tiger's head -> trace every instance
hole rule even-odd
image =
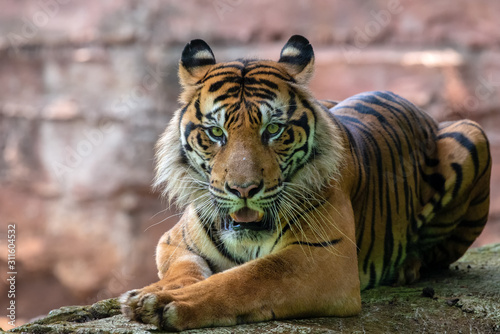
[[[157,144],[157,160],[155,184],[170,200],[175,199],[180,206],[192,205],[203,223],[216,225],[241,237],[271,234],[275,232],[289,220],[300,214],[297,204],[304,204],[310,194],[319,194],[338,174],[342,153],[342,144],[335,124],[330,118],[329,112],[312,97],[307,87],[314,70],[314,55],[312,47],[306,38],[297,35],[290,38],[282,50],[279,61],[245,59],[218,64],[210,47],[203,40],[193,40],[184,48],[179,67],[179,76],[183,91],[180,98],[182,106],[175,114],[166,130]]]

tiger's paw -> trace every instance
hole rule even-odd
[[[405,262],[399,271],[396,285],[400,286],[413,283],[420,279],[420,271],[422,266],[422,262],[419,258],[409,257]]]
[[[128,291],[119,298],[119,300],[122,306],[121,309],[123,314],[132,320],[153,325],[161,329],[179,331],[185,329],[181,322],[179,322],[179,317],[177,313],[177,304],[168,292],[160,291],[154,292],[147,288]]]
[[[189,329],[213,326],[215,325],[224,326],[232,325],[236,324],[236,317],[234,317],[231,310],[224,312],[220,312],[221,308],[212,298],[208,298],[203,292],[195,289],[183,288],[175,290],[165,290],[159,285],[152,285],[141,289],[128,291],[119,298],[123,315],[133,320],[154,325],[160,329],[171,331],[179,331]]]

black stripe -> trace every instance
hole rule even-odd
[[[416,218],[415,217],[415,209],[414,205],[411,205],[409,209],[409,215],[411,231],[413,233],[417,233],[419,229],[418,223],[418,219]],[[410,204],[411,203],[413,203],[413,192],[410,192],[409,197]],[[411,236],[407,236],[407,240],[411,240]]]
[[[489,141],[484,131],[481,127],[474,123],[464,121],[463,123],[464,123],[470,126],[474,127],[480,131],[484,139],[486,146],[487,158],[488,158],[486,162],[485,167],[483,171],[479,176],[480,179],[489,169],[491,162],[490,146]]]
[[[179,127],[180,125],[180,124],[185,113],[192,102],[192,100],[190,103],[186,105],[181,109],[181,113],[179,119]]]
[[[477,148],[475,144],[468,138],[462,133],[458,132],[451,132],[449,133],[445,133],[438,136],[438,140],[445,138],[451,138],[458,142],[461,145],[466,149],[468,150],[471,157],[472,158],[475,170],[474,172],[475,178],[478,174],[479,164],[479,160]]]
[[[403,255],[403,247],[401,243],[399,243],[398,247],[398,251],[397,256],[395,262],[395,266],[396,268],[400,266],[402,261]]]
[[[288,91],[289,95],[287,114],[288,119],[290,119],[293,115],[297,109],[296,102],[296,95],[293,89],[290,88]]]
[[[360,158],[361,158],[360,149],[358,146],[357,141],[354,137],[354,133],[341,121],[349,122],[349,117],[347,116],[338,115],[336,116],[339,120],[339,124],[342,128],[348,139],[347,141],[349,144],[351,155],[354,161],[357,168],[357,183],[355,189],[354,194],[358,194],[360,190],[362,183],[362,172]],[[359,132],[354,132],[357,133]]]
[[[184,135],[186,142],[188,142],[187,138],[188,139],[192,131],[201,126],[193,123],[194,122],[190,122],[185,126]]]
[[[244,260],[234,258],[225,247],[223,243],[218,236],[218,232],[214,226],[208,222],[202,221],[201,216],[197,210],[197,215],[202,224],[204,230],[206,234],[219,253],[224,257],[235,263],[240,264],[244,263]]]
[[[282,144],[287,146],[293,144],[293,143],[295,140],[295,133],[292,128],[289,128],[286,132],[289,138],[283,141]]]
[[[277,94],[273,91],[269,89],[260,87],[250,87],[246,86],[245,88],[245,92],[247,96],[261,96],[266,100],[274,100],[277,96]]]
[[[301,119],[290,120],[288,124],[303,128],[306,134],[307,139],[310,135],[310,127],[308,123],[309,117],[308,119],[307,113],[304,112],[300,118]]]
[[[439,164],[439,159],[437,159],[431,158],[426,155],[424,155],[424,160],[425,164],[429,167],[437,167]]]
[[[186,232],[186,224],[183,224],[182,227],[182,238],[186,246],[186,249],[190,252],[196,255],[199,255],[200,253],[196,246],[196,245],[193,244],[192,247],[188,242]],[[192,245],[192,242],[191,243]]]
[[[261,71],[252,72],[251,75],[255,75],[260,74],[274,76],[284,81],[289,82],[295,83],[295,80],[291,77],[286,77],[279,73],[270,71],[263,71],[265,70]]]
[[[189,162],[186,151],[191,151],[193,150],[191,146],[188,144],[187,144],[183,146],[180,153],[180,162],[185,165],[188,165],[189,163]]]
[[[183,59],[181,64],[187,68],[203,66],[209,65],[213,65],[215,62],[216,61],[212,58],[192,58],[188,59]]]
[[[233,75],[231,76],[227,76],[216,82],[211,84],[209,87],[209,92],[215,92],[219,90],[224,84],[229,83],[236,83],[239,90],[241,87],[243,81],[242,77]]]
[[[279,86],[275,83],[269,80],[265,79],[258,79],[259,83],[264,85],[272,89],[277,90],[278,90]]]
[[[340,239],[335,239],[333,240],[316,243],[307,242],[303,241],[296,241],[291,244],[293,245],[302,245],[314,247],[327,247],[335,245],[342,241],[342,238],[338,238]]]
[[[315,112],[314,108],[311,105],[307,99],[301,99],[300,101],[304,108],[305,108],[311,111],[311,112],[315,117],[316,115],[315,116]]]
[[[375,266],[372,262],[370,266],[370,271],[369,282],[366,288],[364,289],[369,289],[373,288],[376,284],[377,282],[377,278]]]
[[[380,105],[384,108],[390,111],[401,124],[401,119],[403,119],[406,124],[406,128],[404,125],[400,124],[400,127],[406,130],[410,130],[411,135],[415,138],[415,134],[414,123],[421,123],[420,120],[415,117],[415,111],[416,107],[414,105],[404,102],[408,102],[400,97],[393,94],[389,92],[375,92],[373,99],[380,101],[380,103],[375,103]],[[395,107],[386,102],[380,99],[384,99],[399,106]],[[403,135],[407,135],[407,131],[403,131]],[[413,121],[408,118],[411,114]],[[407,146],[411,147],[412,145]]]
[[[392,229],[392,214],[390,196],[390,192],[386,191],[386,202],[387,207],[386,212],[387,212],[386,217],[386,224],[384,240],[384,249],[383,268],[382,272],[383,278],[381,279],[388,279],[391,274],[391,270],[392,266],[391,260],[394,250],[394,237]]]
[[[209,145],[205,145],[203,144],[203,140],[201,132],[198,132],[195,137],[198,145],[202,150],[206,152],[210,147]]]
[[[470,202],[470,206],[474,206],[480,204],[481,204],[485,201],[489,199],[490,194],[489,189],[488,189],[486,194],[482,197],[478,198],[476,198]]]
[[[437,221],[432,222],[425,224],[424,229],[430,228],[433,229],[450,229],[457,225],[460,222],[458,221],[447,222],[439,221]]]
[[[208,92],[214,92],[220,89],[226,82],[225,80],[221,80],[221,81],[216,82],[210,85],[209,88]]]
[[[213,100],[213,104],[217,104],[218,102],[223,101],[230,98],[234,96],[234,94],[230,94],[224,93],[226,94],[222,94],[218,96]]]
[[[227,75],[235,76],[235,72],[233,71],[225,71],[212,73],[217,70],[212,70],[210,75],[206,76],[200,83],[205,83],[206,81],[215,77]],[[228,67],[232,67],[240,69],[243,67],[239,66],[226,66]]]
[[[428,174],[426,174],[422,168],[420,168],[420,172],[422,179],[438,192],[443,195],[445,191],[445,179],[443,175],[438,173]]]
[[[482,227],[484,226],[488,219],[488,215],[487,215],[483,217],[475,220],[464,220],[460,222],[459,227],[471,228],[475,228]]]
[[[454,188],[452,193],[452,197],[455,198],[457,198],[458,194],[459,191],[463,181],[463,176],[462,167],[460,164],[456,163],[452,163],[451,166],[453,170],[454,170],[456,174],[456,178]]]
[[[278,233],[278,235],[272,247],[270,252],[272,253],[274,249],[279,242],[285,234],[287,231],[291,229],[291,225],[295,225],[299,222],[300,218],[315,210],[319,207],[323,205],[326,201],[321,201],[323,202],[318,202],[318,203],[309,207],[305,210],[304,211],[293,216],[288,222],[282,229],[280,233]]]
[[[215,265],[209,258],[202,254],[199,254],[199,255],[207,264],[212,274],[216,273],[217,271]]]
[[[222,110],[224,110],[230,106],[230,104],[221,104],[216,108],[212,110],[204,115],[205,116],[207,120],[211,120],[216,121],[214,116],[212,115],[216,114]]]
[[[270,253],[272,253],[274,249],[285,234],[289,229],[290,231],[290,224],[286,224],[282,229],[278,235],[271,249]]]
[[[269,109],[274,111],[274,115],[279,116],[283,115],[282,114],[282,112],[280,109],[276,109],[269,101],[263,100],[258,100],[254,103],[258,106],[264,106],[268,108]]]
[[[469,240],[455,234],[452,234],[448,240],[454,243],[469,247],[477,236],[471,236],[473,240]]]
[[[442,198],[435,199],[437,198],[433,197],[429,200],[428,204],[429,202],[433,207],[433,212],[438,212],[442,207],[442,201],[441,203]]]
[[[371,227],[370,232],[370,243],[366,256],[364,260],[363,269],[365,273],[367,272],[369,261],[374,248],[376,238],[376,234],[375,225],[372,220],[372,222],[370,222]],[[372,203],[372,211],[371,216],[373,220],[376,216],[376,207],[375,203]],[[375,190],[374,188],[373,193],[371,198],[375,199],[376,197]],[[371,196],[367,196],[368,199]],[[372,265],[373,267],[373,262]]]
[[[213,191],[223,194],[225,194],[225,191],[222,190],[218,188],[211,185],[210,186],[210,190]]]
[[[236,93],[240,92],[241,86],[237,85],[233,85],[232,87],[226,89],[226,93],[231,95],[233,96],[237,95]]]

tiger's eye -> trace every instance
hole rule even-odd
[[[216,137],[220,137],[224,134],[223,130],[219,127],[212,127],[210,130],[212,135]]]
[[[278,133],[280,129],[280,125],[275,123],[272,123],[268,125],[266,129],[270,134],[274,134]]]

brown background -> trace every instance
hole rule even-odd
[[[15,223],[17,227],[17,316],[26,320],[61,305],[90,303],[98,299],[112,297],[155,280],[154,249],[159,236],[175,222],[176,218],[149,188],[153,173],[153,145],[177,106],[178,87],[175,68],[183,47],[192,38],[202,38],[210,44],[219,61],[249,56],[277,59],[282,46],[292,34],[303,34],[313,43],[316,55],[316,74],[310,86],[317,98],[342,99],[359,92],[370,90],[391,90],[409,99],[429,112],[438,120],[470,118],[482,124],[490,138],[494,161],[490,220],[477,245],[500,241],[500,168],[498,164],[500,153],[500,30],[498,21],[500,2],[496,0],[388,1],[262,1],[224,0],[202,1],[132,1],[8,0],[2,2],[0,13],[0,230],[0,310],[6,310],[6,224]]]

